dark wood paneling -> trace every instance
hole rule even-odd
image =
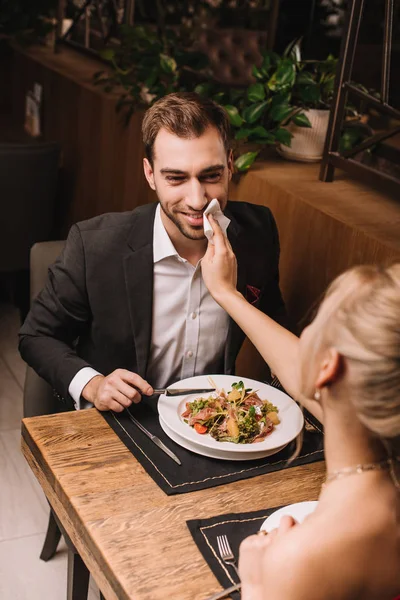
[[[35,47],[27,51],[15,50],[15,65],[13,83],[13,120],[16,127],[22,127],[24,116],[25,96],[35,81],[43,85],[43,104],[42,119],[43,139],[60,141],[63,149],[62,163],[61,216],[61,234],[65,234],[71,223],[106,212],[128,210],[154,200],[154,194],[149,188],[143,174],[142,164],[143,154],[141,139],[141,114],[135,114],[127,127],[116,111],[117,94],[107,94],[92,84],[93,73],[102,68],[97,62],[68,49],[63,49],[61,55],[55,55],[45,48]]]
[[[372,189],[342,173],[334,183],[323,183],[318,180],[318,165],[286,162],[271,156],[270,160],[243,177],[238,185],[234,186],[232,192],[233,198],[245,200],[270,207],[276,219],[280,235],[281,247],[281,284],[290,315],[297,322],[303,319],[308,310],[317,301],[332,279],[345,270],[357,264],[386,262],[400,258],[400,203],[386,194]]]

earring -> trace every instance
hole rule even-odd
[[[314,400],[319,401],[321,398],[321,394],[320,390],[317,389],[314,394]]]

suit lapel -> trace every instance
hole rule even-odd
[[[128,251],[124,259],[124,265],[125,283],[127,291],[131,325],[136,353],[137,363],[136,372],[145,379],[150,350],[152,327],[153,283],[153,231],[154,217],[157,204],[142,206],[135,211],[135,220],[128,238]]]
[[[232,220],[228,228],[228,238],[231,244],[234,253],[237,259],[238,268],[237,283],[237,288],[245,297],[246,291],[247,272],[246,265],[246,256],[243,250],[243,245],[240,244],[240,236],[241,228],[228,209],[225,212],[226,216]],[[225,372],[229,372],[232,368],[236,357],[244,338],[244,334],[235,322],[230,317],[227,342],[225,349],[224,366]]]

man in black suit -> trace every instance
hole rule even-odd
[[[120,411],[141,399],[141,394],[151,395],[154,387],[165,387],[175,381],[204,373],[234,373],[235,360],[244,338],[242,332],[208,293],[201,276],[201,260],[208,246],[203,227],[203,213],[213,198],[217,198],[224,213],[230,220],[228,236],[238,261],[238,289],[253,303],[278,321],[284,314],[278,275],[279,247],[277,229],[269,209],[241,202],[228,202],[228,187],[233,168],[227,115],[221,107],[194,94],[172,94],[161,99],[148,110],[143,121],[143,136],[145,147],[144,171],[149,184],[158,194],[159,203],[139,207],[132,212],[107,214],[76,224],[71,228],[64,251],[50,270],[47,285],[36,299],[20,333],[20,351],[23,358],[65,399],[72,399],[77,408],[94,405],[100,410]]]

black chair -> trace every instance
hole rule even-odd
[[[60,157],[60,145],[56,143],[33,142],[20,144],[0,143],[0,212],[2,226],[0,240],[0,274],[5,275],[12,285],[15,304],[19,307],[23,319],[29,309],[29,263],[30,249],[34,243],[51,239],[54,226],[55,205]]]
[[[52,558],[56,552],[62,534],[67,542],[68,553],[67,600],[86,600],[88,595],[89,581],[89,571],[63,529],[52,509],[50,508],[49,521],[45,539],[40,558],[46,562]],[[23,411],[24,417],[29,417],[55,413],[68,408],[62,406],[55,396],[53,391],[49,384],[36,374],[34,370],[28,365],[27,369],[24,390],[24,406]],[[30,290],[32,299],[42,290],[46,282],[49,265],[53,263],[64,248],[65,241],[51,241],[33,244],[30,255]],[[99,599],[103,599],[101,593]]]

